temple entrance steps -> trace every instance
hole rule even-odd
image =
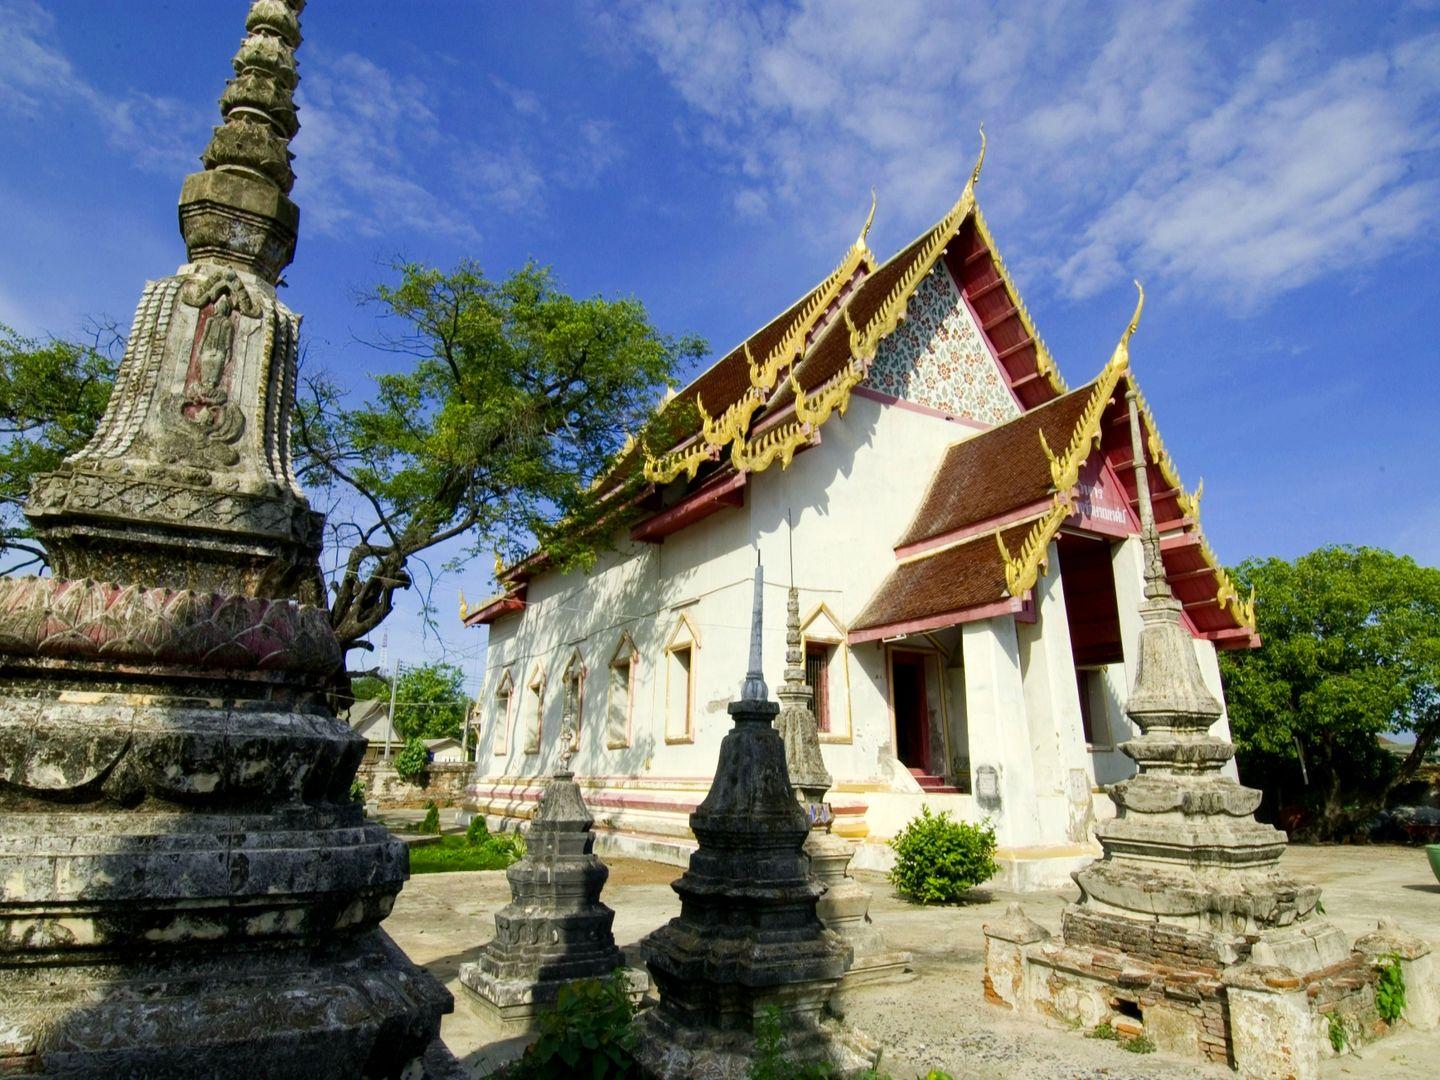
[[[947,784],[943,777],[926,773],[921,768],[910,767],[909,771],[924,792],[936,794],[961,794],[957,787]]]

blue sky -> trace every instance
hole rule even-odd
[[[1131,355],[1186,483],[1206,478],[1206,532],[1221,558],[1299,554],[1327,541],[1378,544],[1440,564],[1440,345],[1440,3],[1319,3],[973,4],[936,0],[821,0],[753,5],[687,0],[617,3],[314,0],[305,13],[296,173],[303,234],[285,298],[304,315],[308,357],[359,391],[396,359],[366,348],[375,316],[355,302],[397,255],[443,265],[471,256],[497,275],[531,257],[554,266],[572,292],[638,295],[667,332],[695,331],[724,350],[828,272],[855,235],[875,184],[880,206],[870,243],[883,257],[941,216],[960,190],[985,122],[990,151],[977,195],[1036,322],[1072,385],[1102,365],[1132,306],[1131,277],[1142,278],[1150,300]],[[182,175],[196,167],[244,20],[245,0],[0,1],[0,319],[30,333],[77,334],[88,317],[110,316],[127,325],[142,282],[184,261],[173,209]],[[434,583],[442,639],[426,636],[411,596],[389,625],[391,649],[408,660],[447,654],[475,673],[484,635],[454,625],[457,585],[473,599],[489,591],[484,562]]]

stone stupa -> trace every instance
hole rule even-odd
[[[513,899],[495,915],[496,933],[475,961],[461,965],[458,977],[469,996],[503,1037],[533,1030],[542,1012],[553,1006],[561,987],[577,980],[604,978],[623,968],[634,1000],[642,997],[650,982],[642,970],[627,968],[613,935],[614,912],[599,899],[610,871],[594,852],[593,821],[570,767],[576,733],[571,702],[567,696],[558,771],[548,780],[526,835],[527,854],[505,871]]]
[[[1304,1078],[1314,1076],[1330,1013],[1354,1021],[1359,1031],[1374,1019],[1372,947],[1353,953],[1344,933],[1323,918],[1318,887],[1293,881],[1278,865],[1286,846],[1286,834],[1253,818],[1262,795],[1221,773],[1236,751],[1232,742],[1212,732],[1223,706],[1204,684],[1181,604],[1168,585],[1152,506],[1142,427],[1133,377],[1127,369],[1125,384],[1145,564],[1138,669],[1125,711],[1142,733],[1119,748],[1139,766],[1137,775],[1108,789],[1117,814],[1095,830],[1104,856],[1073,875],[1082,896],[1065,910],[1059,942],[1013,904],[1003,920],[986,926],[985,989],[991,1001],[1089,1026],[1108,1022],[1123,1035],[1149,1037],[1159,1048],[1232,1065],[1247,1077]],[[1129,366],[1128,342],[1137,325],[1133,319],[1110,363]]]
[[[798,1062],[825,1062],[846,1076],[871,1068],[879,1056],[876,1044],[827,1015],[826,1007],[852,958],[852,949],[817,918],[816,903],[824,888],[812,877],[803,848],[810,826],[792,790],[782,739],[772,724],[780,708],[767,698],[761,644],[763,573],[756,564],[749,667],[739,699],[727,707],[735,725],[723,740],[712,786],[689,820],[698,843],[686,873],[672,886],[681,898],[681,914],[648,936],[643,944],[660,1003],[640,1017],[636,1054],[646,1076],[671,1079],[698,1077],[714,1080],[742,1080],[755,1059],[756,1023],[769,1006],[780,1009],[784,1054]]]
[[[253,1077],[309,1079],[440,1075],[453,1065],[437,1038],[452,998],[379,930],[408,873],[404,847],[348,797],[365,743],[326,707],[326,692],[343,656],[325,612],[318,563],[322,518],[310,509],[292,474],[289,438],[300,318],[276,297],[276,280],[295,252],[298,224],[288,143],[299,128],[293,99],[303,0],[255,0],[201,171],[185,179],[178,210],[188,263],[145,286],[107,410],[93,439],[53,473],[36,478],[26,511],[49,555],[54,577],[0,578],[0,1069],[8,1077]]]
[[[803,643],[800,624],[798,591],[794,585],[792,557],[792,582],[787,594],[785,679],[777,693],[781,707],[774,724],[782,736],[790,782],[811,826],[803,850],[810,860],[813,875],[827,888],[816,904],[817,914],[826,927],[840,936],[853,950],[853,959],[843,978],[840,989],[903,977],[910,971],[911,954],[889,948],[882,933],[869,916],[871,894],[847,871],[855,851],[851,844],[833,832],[834,812],[825,798],[832,782],[821,753],[818,722],[812,706],[813,693],[805,679]]]

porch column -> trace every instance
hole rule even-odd
[[[1057,544],[1050,544],[1047,572],[1035,584],[1036,622],[1015,624],[1021,649],[1023,682],[1042,835],[1047,843],[1085,843],[1093,817],[1089,760],[1085,738]]]
[[[973,793],[979,811],[993,820],[1001,847],[1035,846],[1041,842],[1035,782],[1015,620],[1007,615],[961,625]]]

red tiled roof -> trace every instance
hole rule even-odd
[[[954,545],[900,564],[887,577],[849,629],[853,632],[914,622],[999,602],[1007,597],[1004,564],[993,533],[986,532]],[[1026,521],[1002,530],[1002,538],[1012,551],[1020,546],[1033,522]]]
[[[895,546],[900,548],[986,521],[1046,498],[1053,490],[1050,468],[1039,439],[1042,431],[1052,451],[1060,455],[1069,442],[1094,387],[1092,382],[1021,415],[1004,424],[975,435],[948,448],[911,523]]]

